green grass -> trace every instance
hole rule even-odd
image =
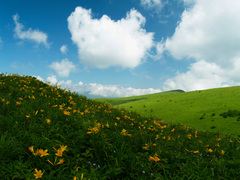
[[[230,110],[240,111],[240,86],[235,87],[219,88],[207,90],[187,92],[175,91],[171,91],[147,95],[132,97],[123,98],[99,99],[98,100],[109,103],[116,106],[120,106],[120,108],[124,108],[129,111],[135,111],[141,114],[146,117],[156,117],[162,119],[167,122],[171,122],[173,120],[174,123],[181,123],[197,129],[203,131],[220,132],[223,134],[230,135],[236,137],[240,137],[240,125],[239,116],[229,117],[225,118],[221,116],[221,114]]]
[[[1,179],[33,179],[37,176],[43,179],[94,179],[167,179],[240,179],[240,139],[216,133],[198,131],[190,127],[172,123],[166,123],[158,118],[148,118],[136,113],[117,108],[76,94],[42,82],[30,76],[20,76],[16,74],[0,74],[0,172]],[[129,101],[133,103],[138,102],[135,97]]]

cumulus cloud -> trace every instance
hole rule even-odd
[[[177,72],[177,74],[174,78],[168,79],[168,80],[164,82],[164,90],[179,89],[186,91],[199,90],[212,88],[217,87],[222,87],[229,86],[228,82],[229,78],[225,75],[227,75],[225,70],[218,66],[214,63],[209,63],[203,60],[196,63],[194,63],[190,66],[189,70],[185,73],[181,73]]]
[[[52,76],[47,77],[47,82],[50,82],[50,84],[55,85],[56,85],[58,81],[56,77],[56,75],[52,75]],[[39,78],[38,77],[38,79],[39,79]]]
[[[74,83],[70,80],[64,81],[58,81],[56,75],[52,75],[48,77],[47,76],[47,81],[44,80],[44,79],[39,76],[33,76],[35,77],[39,80],[43,82],[48,82],[52,85],[57,85],[64,89],[70,90],[73,92],[79,93],[79,94],[88,96],[93,97],[123,97],[136,96],[140,95],[156,93],[161,92],[161,90],[159,89],[155,89],[151,88],[145,89],[136,88],[128,87],[124,87],[117,85],[105,85],[94,83],[84,83],[81,81],[77,82],[79,83]]]
[[[145,19],[136,9],[132,9],[127,13],[126,18],[116,21],[111,20],[107,15],[103,15],[100,19],[93,19],[91,11],[78,6],[73,13],[68,17],[68,28],[72,36],[72,41],[77,45],[78,49],[79,58],[81,63],[87,66],[101,68],[106,68],[112,66],[120,66],[124,68],[134,68],[141,64],[142,60],[146,54],[149,49],[154,45],[153,40],[153,33],[148,33],[143,27],[145,24]]]
[[[15,38],[16,37],[20,39],[25,40],[25,39],[33,41],[37,43],[37,44],[41,44],[41,43],[45,45],[45,46],[49,48],[50,46],[50,45],[47,41],[48,36],[47,35],[47,34],[38,30],[33,30],[30,28],[26,31],[22,30],[24,29],[24,26],[20,23],[19,22],[19,15],[17,14],[13,16],[13,20],[14,20],[16,26],[14,30],[15,34]]]
[[[193,58],[197,60],[204,59],[209,62],[213,62],[223,67],[227,65],[231,65],[233,61],[232,60],[237,57],[240,57],[240,22],[238,17],[240,16],[240,12],[238,7],[240,7],[240,1],[234,0],[210,0],[212,1],[204,0],[197,0],[193,7],[183,12],[182,18],[175,31],[174,35],[166,40],[165,45],[165,49],[169,51],[175,58],[180,59],[186,57]]]
[[[64,55],[66,53],[68,49],[67,50],[67,45],[62,45],[60,49],[60,50]]]
[[[76,71],[76,65],[75,65],[70,61],[66,58],[67,59],[64,59],[60,62],[52,62],[52,63],[49,67],[55,70],[58,75],[58,76],[63,77],[68,77],[70,73]]]
[[[34,76],[36,75],[32,76],[35,77],[39,80],[43,82],[44,82],[44,79],[39,76]]]
[[[72,91],[76,92],[80,94],[87,94],[93,96],[112,97],[124,97],[141,95],[154,93],[161,92],[161,90],[159,89],[155,89],[151,88],[147,89],[138,89],[130,87],[127,87],[127,88],[115,85],[105,85],[94,83],[84,84],[84,83],[80,81],[79,83],[75,84],[73,84],[71,80],[67,80],[69,81],[61,81],[57,84],[60,85],[64,88],[70,89]]]
[[[224,86],[227,84],[235,85],[239,83],[238,73],[240,70],[239,62],[240,58],[240,23],[239,19],[240,13],[239,9],[240,5],[240,1],[236,0],[196,0],[192,1],[188,0],[183,0],[187,6],[190,2],[192,5],[185,9],[172,37],[167,38],[165,42],[160,43],[161,47],[175,58],[178,59],[183,59],[190,58],[196,62],[190,66],[189,71],[183,73],[179,73],[173,78],[166,81],[165,84],[169,87],[184,88],[193,90],[199,88],[199,89]],[[164,52],[160,49],[160,53]]]
[[[141,5],[147,9],[153,9],[157,12],[160,12],[162,9],[164,5],[163,6],[162,0],[141,0]]]

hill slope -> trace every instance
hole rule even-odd
[[[220,88],[198,91],[187,92],[175,91],[171,91],[147,95],[133,97],[104,99],[97,99],[101,101],[109,103],[115,106],[118,106],[127,110],[135,111],[140,113],[144,116],[151,117],[157,117],[169,122],[173,120],[174,123],[181,123],[188,126],[193,127],[199,130],[212,131],[219,131],[224,134],[230,134],[234,136],[240,136],[240,125],[239,116],[225,118],[219,115],[230,110],[235,110],[240,111],[240,86],[235,87]]]
[[[240,179],[240,139],[234,138],[216,133],[209,133],[201,132],[189,127],[164,122],[158,119],[145,118],[136,113],[120,110],[112,106],[101,103],[42,82],[30,76],[8,75],[0,74],[0,179],[31,179],[40,178],[44,179],[83,180],[89,179],[93,180],[104,179],[216,179]]]

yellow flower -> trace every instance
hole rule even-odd
[[[68,111],[63,111],[64,114],[69,116],[70,114],[70,112]]]
[[[23,98],[21,97],[19,97],[19,100],[23,100]]]
[[[97,123],[97,127],[100,128],[101,127],[101,123]]]
[[[40,157],[47,156],[50,154],[46,152],[49,150],[45,149],[47,150],[39,149],[38,152],[40,155]]]
[[[175,130],[174,127],[171,131],[172,132],[176,131]]]
[[[87,134],[92,134],[92,132],[87,132]]]
[[[29,117],[30,119],[30,115],[26,115],[27,120]]]
[[[16,102],[16,105],[21,105],[21,103],[20,102]]]
[[[33,147],[35,146],[31,146],[30,148],[29,146],[29,150],[33,153],[34,153]]]
[[[106,127],[109,128],[109,124],[107,122]]]
[[[96,133],[100,132],[98,131],[100,130],[96,127],[92,128],[92,130]]]
[[[59,148],[57,151],[58,152],[54,154],[60,157],[62,157],[62,152]]]
[[[190,139],[191,139],[191,136],[193,135],[190,134],[186,136]]]
[[[211,149],[207,150],[211,153],[214,151]]]
[[[65,161],[62,159],[61,158],[57,164],[58,165],[63,163]]]
[[[40,169],[39,172],[36,168],[35,170],[36,174],[35,175],[34,173],[35,179],[41,178],[44,172],[43,173]]]
[[[222,149],[221,154],[224,155],[225,151],[224,152]]]
[[[127,130],[123,129],[121,133],[122,135],[126,135]]]
[[[118,117],[115,118],[118,120],[120,120],[120,118]]]
[[[193,151],[193,153],[199,153],[198,149],[197,151]]]
[[[66,144],[66,146],[62,145],[61,144],[60,149],[62,152],[67,151],[69,150],[66,150],[67,146]]]
[[[5,102],[5,99],[2,99],[2,102]]]
[[[149,161],[154,161],[157,162],[161,160],[156,156],[154,157],[150,156]]]
[[[155,155],[154,161],[157,162],[161,160],[156,156]]]
[[[50,119],[46,119],[47,123],[50,124],[51,122],[51,120]]]
[[[209,147],[209,145],[204,146],[207,147]]]

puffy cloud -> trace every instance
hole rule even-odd
[[[51,83],[50,84],[54,85],[57,84],[58,80],[57,81],[56,75],[52,75],[52,76],[47,77],[47,81]],[[39,78],[38,77],[38,79],[39,79]]]
[[[239,19],[240,13],[239,9],[240,5],[240,1],[232,0],[184,0],[185,5],[192,4],[185,9],[172,37],[167,38],[165,42],[158,43],[160,48],[159,53],[163,53],[163,49],[171,54],[175,59],[183,59],[190,58],[195,61],[190,67],[188,71],[184,73],[178,73],[174,78],[170,79],[165,82],[165,88],[173,88],[171,89],[181,88],[187,90],[203,89],[215,87],[220,87],[228,85],[236,85],[240,83],[238,73],[240,70],[239,62],[240,58],[240,23]]]
[[[77,45],[80,62],[85,65],[88,66],[100,68],[106,68],[110,66],[120,66],[124,68],[134,68],[141,64],[141,60],[151,48],[154,45],[153,40],[153,33],[148,33],[143,27],[145,24],[145,19],[136,9],[132,9],[127,13],[126,18],[116,21],[111,20],[107,15],[103,15],[100,19],[92,19],[91,9],[89,10],[85,9],[81,7],[77,7],[73,13],[68,17],[68,28],[72,36],[72,41]]]
[[[155,89],[151,88],[147,89],[138,89],[130,87],[128,87],[126,88],[115,85],[105,85],[93,83],[85,84],[82,82],[81,81],[77,84],[73,84],[71,80],[67,80],[69,81],[61,81],[57,84],[60,85],[64,88],[70,89],[72,91],[77,92],[77,93],[86,95],[87,94],[93,96],[112,97],[124,97],[140,95],[155,93],[160,92],[162,91],[159,89]]]
[[[44,79],[39,76],[32,76],[35,77],[39,80],[43,82],[44,82]]]
[[[180,59],[186,57],[193,58],[197,60],[205,59],[208,62],[213,62],[223,67],[231,65],[236,57],[240,57],[240,22],[238,17],[240,16],[240,12],[238,7],[240,7],[240,1],[234,0],[210,0],[212,1],[204,0],[199,0],[195,2],[193,7],[184,11],[182,15],[182,18],[175,31],[174,35],[166,40],[165,45],[165,50],[168,50],[175,58]]]
[[[124,97],[141,95],[161,92],[161,90],[159,89],[147,88],[149,89],[140,89],[129,87],[126,88],[121,86],[115,85],[105,85],[94,83],[86,83],[86,84],[81,81],[75,84],[70,80],[64,81],[58,81],[56,77],[56,75],[52,75],[48,77],[47,76],[47,81],[46,81],[42,78],[39,76],[33,76],[35,77],[39,80],[43,82],[47,82],[53,85],[57,85],[62,87],[63,89],[67,89],[80,94],[92,97]]]
[[[162,0],[141,0],[141,5],[147,9],[153,9],[157,12],[160,12],[162,9],[164,5],[163,6]]]
[[[30,27],[27,31],[23,31],[24,27],[20,22],[19,24],[19,15],[17,14],[13,16],[13,20],[14,20],[16,26],[14,30],[15,34],[15,38],[16,37],[23,40],[26,39],[33,41],[39,44],[41,43],[45,45],[45,46],[49,48],[50,46],[48,42],[47,43],[47,38],[48,38],[47,34],[38,30],[32,30]]]
[[[67,50],[67,45],[62,45],[60,49],[60,50],[64,55],[66,53],[68,49]]]
[[[217,65],[213,63],[209,63],[203,60],[196,63],[194,63],[190,66],[189,70],[185,73],[180,73],[178,72],[176,76],[164,82],[164,90],[179,89],[181,89],[185,91],[208,89],[216,87],[224,87],[229,85],[229,78],[225,75],[227,75],[227,71],[226,71]]]
[[[76,70],[76,65],[75,65],[66,58],[67,59],[64,59],[60,62],[53,62],[49,67],[55,70],[58,75],[58,76],[63,77],[68,77],[71,71],[72,72]]]

